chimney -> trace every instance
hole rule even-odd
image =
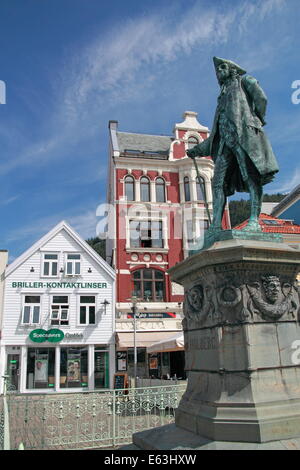
[[[109,129],[117,131],[118,127],[118,121],[116,120],[109,120]]]

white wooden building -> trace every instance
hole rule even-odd
[[[10,382],[22,393],[45,392],[49,393],[94,390],[105,388],[112,388],[115,369],[115,340],[114,336],[115,314],[115,272],[64,220],[56,226],[23,254],[7,267],[5,274],[3,312],[1,336],[0,369],[0,393],[3,393],[3,375],[8,373]]]

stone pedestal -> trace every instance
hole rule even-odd
[[[183,327],[185,340],[186,369],[188,374],[188,386],[176,412],[175,425],[170,427],[170,449],[172,449],[171,436],[193,436],[193,446],[181,442],[181,449],[196,448],[195,443],[199,442],[199,448],[208,442],[219,443],[215,448],[224,448],[220,443],[245,443],[246,447],[256,448],[263,443],[296,439],[300,437],[300,357],[299,294],[295,279],[300,269],[300,253],[284,244],[262,241],[240,240],[229,240],[216,243],[210,248],[192,256],[169,270],[172,280],[184,286],[185,294]],[[137,434],[133,441],[142,448],[144,440],[146,448],[155,448],[149,444],[149,435],[154,443],[159,433],[164,433],[164,427]]]

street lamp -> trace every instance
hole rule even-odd
[[[136,337],[136,324],[137,304],[137,298],[135,295],[131,295],[133,296],[129,299],[127,300],[131,300],[132,304],[131,311],[132,309],[133,319],[133,330],[134,334],[133,338],[134,352],[134,388],[136,388],[137,382],[136,384],[137,370],[137,356]]]

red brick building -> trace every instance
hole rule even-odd
[[[138,321],[137,319],[138,376],[177,374],[183,373],[183,366],[179,364],[179,355],[175,361],[176,353],[168,356],[148,359],[146,348],[156,342],[172,336],[181,329],[183,292],[181,287],[170,281],[167,270],[187,257],[189,249],[195,248],[195,241],[203,236],[208,220],[204,205],[204,190],[210,211],[212,207],[211,181],[213,174],[213,163],[211,157],[198,159],[201,180],[199,184],[193,162],[186,154],[186,150],[209,136],[209,129],[198,122],[196,112],[185,112],[183,122],[174,125],[173,135],[168,136],[139,134],[119,131],[117,121],[109,121],[110,145],[108,187],[108,202],[113,208],[113,216],[109,217],[106,259],[116,270],[117,275],[116,308],[116,327],[120,366],[131,371],[133,339],[133,322],[131,317],[132,295],[137,299]],[[172,364],[172,357],[176,364]]]

